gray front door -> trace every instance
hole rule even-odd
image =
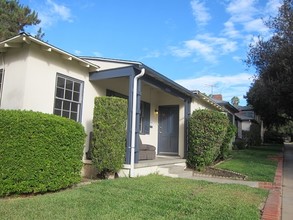
[[[159,131],[158,138],[158,153],[161,154],[167,154],[178,155],[178,144],[179,122],[179,106],[159,106],[159,126],[158,133]]]

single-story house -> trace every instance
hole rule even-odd
[[[135,169],[136,164],[140,163],[140,142],[154,146],[155,155],[162,155],[175,156],[179,158],[184,158],[188,150],[187,137],[187,120],[193,110],[201,108],[207,108],[215,110],[222,110],[220,106],[198,93],[194,93],[140,62],[92,57],[78,57],[54,46],[26,34],[22,33],[0,43],[0,109],[13,109],[30,110],[63,116],[81,123],[85,128],[87,139],[84,150],[83,162],[87,164],[91,162],[87,158],[91,135],[94,104],[94,98],[98,96],[116,96],[128,99],[128,119],[125,167],[125,175],[136,176]]]
[[[236,114],[239,113],[239,110],[234,106],[227,101],[224,101],[221,94],[216,94],[212,95],[211,99],[216,103],[222,107],[223,107],[224,111],[226,114],[230,122],[231,123],[236,126],[237,125],[237,121]]]
[[[237,106],[237,108],[239,111],[240,112],[236,113],[236,117],[239,119],[238,128],[238,137],[241,138],[242,138],[242,131],[250,131],[250,127],[253,123],[259,125],[261,130],[261,138],[263,142],[264,129],[263,124],[263,120],[262,122],[261,117],[254,112],[253,106]]]

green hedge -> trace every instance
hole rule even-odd
[[[282,134],[276,131],[272,130],[267,130],[269,131],[265,131],[264,136],[264,142],[267,143],[281,144],[285,143],[284,142]]]
[[[235,137],[237,130],[236,126],[230,123],[227,128],[227,131],[225,137],[223,141],[223,143],[220,148],[220,154],[218,159],[223,160],[227,159],[229,156],[232,150],[233,144],[233,140]]]
[[[82,166],[81,162],[83,151],[85,135],[82,125],[72,120],[53,115],[30,111],[8,110],[0,110],[0,197],[11,194],[30,193],[37,193],[49,191],[55,191],[72,185],[80,181],[80,173]]]
[[[114,97],[97,97],[95,100],[94,116],[93,121],[93,140],[91,153],[92,155],[92,160],[95,166],[102,177],[106,177],[110,173],[114,173],[119,171],[123,166],[125,159],[126,132],[127,112],[127,100],[125,99]]]
[[[253,123],[250,126],[250,130],[248,131],[242,131],[242,135],[244,140],[245,140],[246,144],[248,147],[255,146],[260,146],[262,142],[261,137],[261,129],[260,125]]]
[[[207,166],[212,164],[219,156],[221,147],[225,138],[226,133],[229,122],[227,116],[222,113],[214,111],[208,110],[195,110],[192,114],[189,120],[188,129],[188,140],[189,146],[187,158],[186,162],[188,167],[199,170],[203,169]]]

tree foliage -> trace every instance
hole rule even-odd
[[[231,100],[232,105],[236,107],[238,106],[240,101],[238,97],[236,96],[234,96]]]
[[[28,26],[35,25],[39,24],[41,21],[38,17],[38,16],[37,12],[33,11],[27,6],[21,5],[18,0],[0,0],[0,41],[2,41],[14,36],[20,33],[20,32],[24,32],[26,27]],[[41,30],[42,29],[39,29],[36,37],[38,37],[41,39],[44,35]]]
[[[293,0],[284,0],[282,5],[279,9],[279,13],[276,17],[272,17],[267,21],[265,23],[272,32],[272,37],[267,40],[260,37],[256,43],[250,46],[246,62],[250,66],[255,66],[257,73],[256,79],[247,93],[246,98],[248,103],[254,106],[255,111],[262,116],[266,125],[278,125],[283,124],[287,119],[292,119],[293,113],[293,7]]]

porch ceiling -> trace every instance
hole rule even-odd
[[[184,100],[191,99],[194,95],[192,92],[176,83],[173,81],[162,75],[150,68],[144,65],[140,66],[141,67],[145,68],[146,71],[144,76],[140,79],[144,82],[148,84],[153,87],[157,88],[167,93],[180,98]],[[141,71],[140,70],[136,64],[136,66],[132,65],[129,66],[120,68],[118,68],[105,70],[101,71],[93,72],[90,75],[90,81],[94,81],[101,80],[117,78],[122,77],[129,77],[137,74]]]

